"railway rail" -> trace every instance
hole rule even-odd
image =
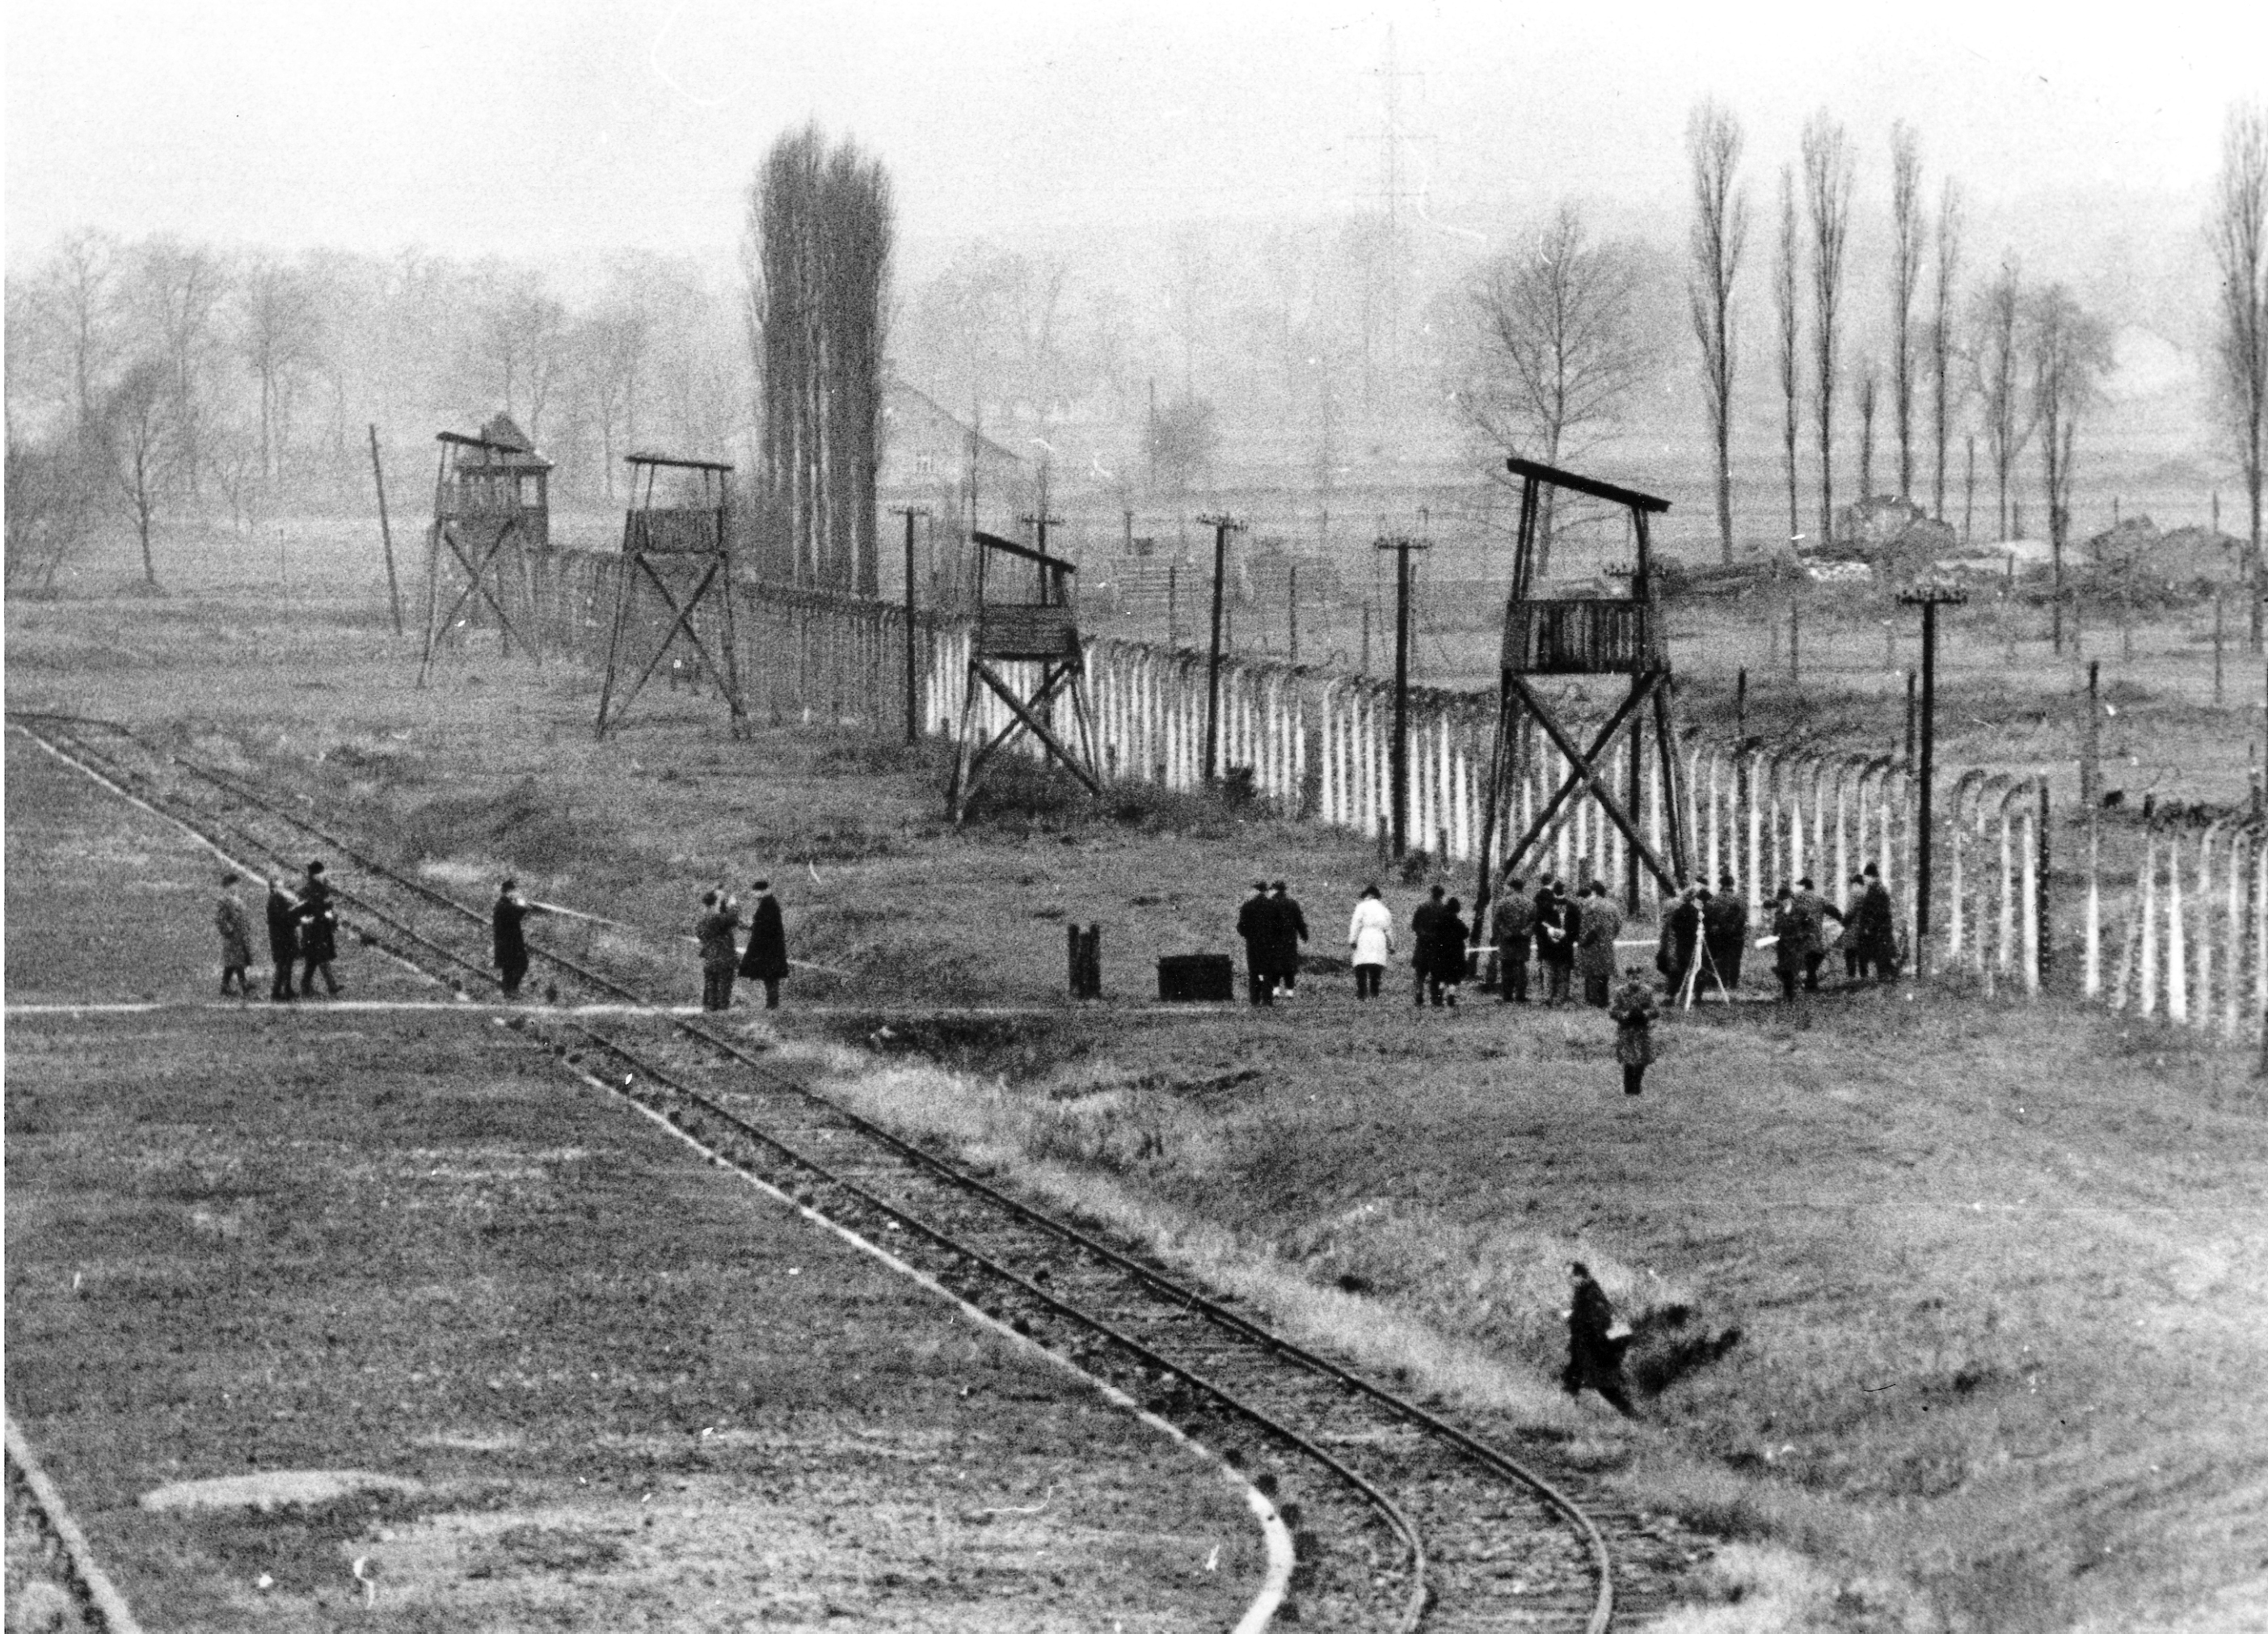
[[[1285,1336],[1083,1224],[1028,1203],[981,1174],[837,1103],[718,1025],[656,1009],[626,961],[539,950],[563,1002],[581,996],[622,1003],[630,1014],[573,1017],[534,1002],[507,1020],[574,1070],[635,1101],[720,1158],[895,1256],[1158,1415],[1245,1472],[1292,1527],[1297,1558],[1286,1613],[1309,1627],[1394,1630],[1562,1630],[1599,1634],[1658,1612],[1677,1566],[1675,1553],[1628,1512],[1592,1508],[1521,1460],[1368,1376]],[[48,750],[239,861],[270,872],[293,869],[313,846],[323,848],[350,930],[457,990],[490,985],[487,915],[242,780],[114,723],[22,713],[9,719]]]

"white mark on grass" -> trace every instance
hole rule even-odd
[[[255,1580],[254,1586],[256,1589],[263,1592],[270,1589],[274,1586],[275,1581],[271,1575],[266,1572],[261,1572]]]

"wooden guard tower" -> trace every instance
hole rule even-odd
[[[597,723],[600,738],[620,719],[681,638],[691,649],[699,671],[714,679],[730,710],[732,733],[740,736],[748,724],[739,677],[727,512],[730,464],[645,453],[630,455],[632,504],[626,514],[621,567]],[[654,502],[657,476],[662,469],[693,473],[697,503],[656,507]],[[712,640],[705,638],[694,615],[713,595],[718,614]],[[626,687],[621,678],[632,665],[639,666]]]
[[[1101,793],[1094,751],[1093,731],[1083,684],[1084,656],[1069,591],[1074,565],[1033,548],[979,530],[971,535],[981,550],[977,567],[978,623],[972,640],[948,802],[949,816],[956,824],[961,821],[992,757],[1028,729],[1093,795]],[[1036,564],[1036,602],[997,602],[987,597],[987,567],[995,554]],[[977,709],[981,687],[990,689],[1012,712],[1009,722],[980,745]],[[1049,719],[1052,700],[1060,690],[1069,692],[1079,743],[1077,754],[1059,739]],[[1028,698],[1020,697],[996,664],[1027,662],[1040,665],[1039,684]]]
[[[468,622],[493,616],[507,655],[516,643],[539,662],[529,553],[548,549],[548,477],[552,468],[507,415],[498,414],[483,425],[478,437],[442,431],[432,522],[428,533],[425,633],[417,683],[423,688],[437,650],[469,606]]]
[[[1628,841],[1624,890],[1627,908],[1636,911],[1641,860],[1667,893],[1680,891],[1691,872],[1673,721],[1670,666],[1658,628],[1652,578],[1649,518],[1669,508],[1666,500],[1514,456],[1506,464],[1522,481],[1513,587],[1507,603],[1502,655],[1502,686],[1483,819],[1477,894],[1484,904],[1494,878],[1491,855],[1496,824],[1513,784],[1521,712],[1531,714],[1566,758],[1569,773],[1506,854],[1505,869],[1516,870],[1577,791],[1587,788]],[[1538,519],[1547,485],[1626,507],[1634,530],[1636,560],[1627,596],[1537,600],[1532,594]],[[1579,745],[1530,682],[1531,677],[1629,675],[1629,691],[1587,746]],[[1638,824],[1645,728],[1644,706],[1651,701],[1668,857],[1658,855]],[[1610,787],[1598,764],[1625,726],[1631,734],[1626,800]]]

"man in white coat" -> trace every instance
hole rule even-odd
[[[1359,1001],[1379,996],[1384,968],[1393,948],[1393,923],[1391,913],[1384,907],[1378,887],[1366,886],[1354,910],[1350,927],[1349,938]]]

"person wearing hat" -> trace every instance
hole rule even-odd
[[[1535,926],[1536,954],[1547,977],[1547,1005],[1556,1006],[1568,1002],[1575,958],[1579,922],[1574,903],[1569,898],[1564,880],[1550,878],[1538,895]]]
[[[1286,882],[1279,879],[1270,885],[1270,907],[1272,921],[1271,967],[1278,996],[1288,999],[1293,996],[1300,955],[1300,944],[1308,939],[1309,931],[1300,904],[1289,895]]]
[[[1608,1008],[1615,970],[1616,944],[1624,924],[1624,915],[1602,881],[1594,878],[1588,883],[1577,909],[1575,964],[1582,977],[1585,1003],[1594,1008]]]
[[[1272,1005],[1274,997],[1275,908],[1265,881],[1254,881],[1251,896],[1241,905],[1235,928],[1246,949],[1248,1001],[1255,1007]]]
[[[1380,995],[1384,968],[1393,948],[1392,914],[1384,906],[1377,885],[1366,885],[1351,917],[1348,940],[1359,1001],[1374,998]]]
[[[1716,979],[1729,993],[1738,988],[1742,957],[1749,926],[1749,908],[1731,872],[1721,873],[1717,889],[1702,909],[1703,945]]]
[[[247,972],[253,958],[250,927],[246,907],[235,892],[240,876],[231,870],[222,876],[220,893],[215,904],[215,926],[220,940],[222,958],[221,993],[224,997],[230,995],[232,987],[239,998],[248,998]]]
[[[786,950],[783,912],[768,879],[753,881],[755,900],[751,918],[751,935],[738,970],[741,977],[762,981],[765,989],[765,1009],[775,1010],[778,1008],[779,983],[789,974],[790,964]]]
[[[1857,975],[1871,975],[1881,980],[1894,980],[1899,972],[1900,962],[1891,895],[1881,880],[1878,864],[1870,862],[1852,882],[1862,891],[1851,921],[1851,939]]]
[[[1636,1417],[1623,1376],[1623,1357],[1631,1338],[1628,1328],[1617,1321],[1611,1304],[1583,1261],[1569,1263],[1572,1300],[1568,1313],[1569,1356],[1560,1380],[1566,1394],[1573,1398],[1584,1388],[1593,1389],[1625,1417]]]
[[[505,998],[516,997],[531,963],[523,925],[528,916],[549,911],[541,905],[532,903],[519,893],[516,878],[507,877],[502,881],[491,913],[493,953],[491,961],[500,973],[500,987]]]
[[[296,913],[299,953],[304,965],[299,984],[301,994],[312,996],[316,976],[320,971],[329,995],[335,996],[343,990],[332,968],[336,954],[337,917],[324,864],[319,859],[308,864]]]
[[[1778,890],[1772,905],[1771,932],[1774,941],[1774,967],[1785,1001],[1792,1002],[1796,998],[1797,983],[1807,965],[1807,923],[1790,887],[1784,884]]]

